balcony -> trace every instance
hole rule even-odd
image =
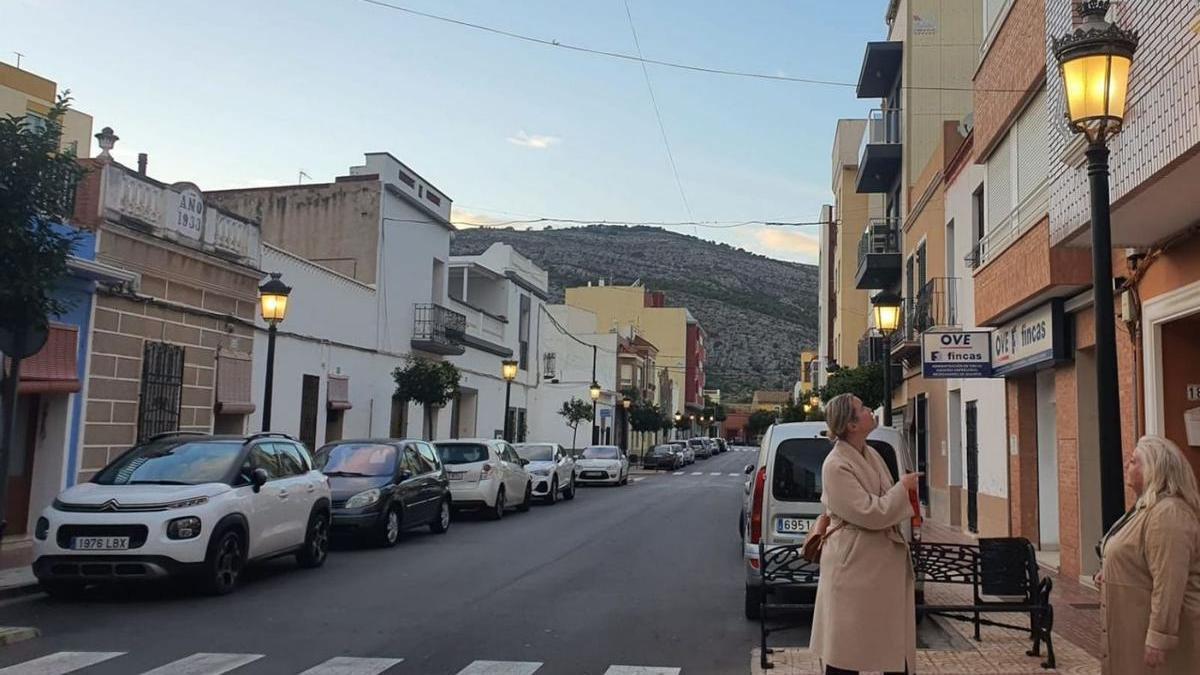
[[[868,330],[858,342],[858,365],[861,366],[876,363],[882,363],[886,357],[886,353],[884,347],[884,338],[880,335],[872,330]]]
[[[411,348],[429,353],[443,355],[460,355],[466,352],[462,343],[466,329],[466,317],[462,314],[433,303],[419,303],[414,305],[414,321]]]
[[[855,287],[859,289],[882,289],[892,287],[900,278],[902,266],[902,257],[900,251],[899,220],[895,218],[869,219],[867,227],[860,239]]]
[[[929,280],[918,293],[914,303],[914,314],[913,319],[915,330],[920,334],[933,329],[959,327],[958,304],[958,278],[940,277]]]
[[[892,93],[899,75],[903,53],[903,41],[876,41],[867,43],[856,89],[857,98],[886,98]]]
[[[913,319],[915,308],[915,302],[910,302],[901,308],[900,322],[899,327],[890,337],[890,349],[894,358],[898,360],[910,360],[915,357],[919,358],[921,348],[920,341],[920,334]]]
[[[868,116],[866,129],[862,140],[856,187],[857,193],[885,193],[890,192],[900,175],[902,164],[902,127],[901,110],[897,108],[871,110]]]

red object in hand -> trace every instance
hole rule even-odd
[[[921,526],[923,521],[920,507],[918,490],[909,490],[910,501],[913,512],[911,523],[915,533]]]

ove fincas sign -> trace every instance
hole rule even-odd
[[[1064,360],[1068,357],[1062,301],[1056,300],[1039,307],[1001,326],[992,333],[993,372],[997,376],[1003,376],[1032,369],[1049,362]]]
[[[988,378],[992,376],[990,331],[959,331],[957,332],[928,332],[923,335],[923,377],[932,379],[945,378]]]

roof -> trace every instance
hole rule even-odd
[[[788,403],[791,399],[791,392],[787,391],[757,390],[753,394],[753,401],[756,403]]]

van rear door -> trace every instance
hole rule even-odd
[[[765,541],[770,544],[790,544],[802,542],[817,518],[824,510],[821,503],[822,465],[832,449],[832,443],[826,438],[816,437],[812,438],[794,438],[781,441],[774,453],[774,459],[769,470],[769,497],[766,518],[763,524]]]

